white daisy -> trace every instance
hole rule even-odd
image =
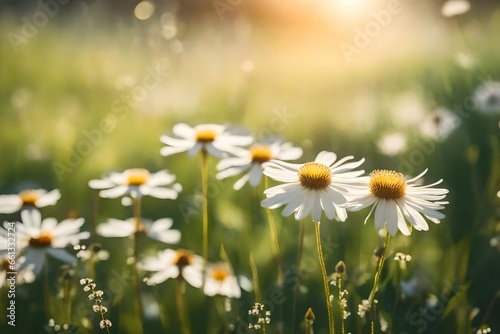
[[[249,171],[233,185],[233,189],[237,190],[241,189],[247,181],[252,187],[256,187],[261,181],[264,170],[262,164],[272,159],[283,160],[295,160],[301,157],[303,153],[302,149],[297,147],[293,147],[291,143],[282,143],[278,141],[269,145],[263,144],[253,144],[248,150],[244,150],[236,157],[225,158],[218,163],[217,168],[220,172],[215,177],[220,180],[229,177],[234,176],[246,171]]]
[[[233,133],[228,127],[215,124],[202,124],[198,125],[193,128],[186,124],[180,123],[173,126],[173,133],[175,137],[164,135],[160,138],[161,142],[167,145],[161,149],[160,153],[164,156],[168,156],[177,153],[186,151],[192,156],[198,152],[204,150],[215,157],[220,158],[227,156],[228,153],[237,155],[242,146],[246,146],[251,144],[253,140],[251,136],[241,135]]]
[[[51,205],[55,205],[61,196],[60,192],[57,188],[49,192],[43,189],[38,189],[36,190],[27,190],[23,191],[18,194],[8,195],[0,195],[0,213],[13,213],[23,208],[39,208]]]
[[[431,188],[443,181],[441,180],[429,185],[423,186],[418,185],[419,180],[427,171],[427,169],[416,177],[406,181],[403,174],[389,170],[376,170],[371,173],[369,177],[361,177],[365,185],[357,191],[351,201],[349,208],[350,211],[356,211],[374,204],[365,220],[365,224],[373,211],[375,210],[375,226],[378,231],[386,226],[388,232],[393,236],[396,234],[398,229],[405,235],[410,235],[411,233],[406,223],[407,220],[416,230],[428,231],[429,227],[423,215],[429,220],[437,224],[446,216],[437,210],[445,209],[443,205],[449,203],[441,201],[449,191],[443,188]]]
[[[324,210],[327,217],[332,220],[336,215],[340,221],[346,221],[347,215],[344,205],[348,202],[346,198],[352,186],[356,184],[358,177],[365,171],[350,171],[363,163],[364,159],[344,164],[347,161],[353,159],[351,155],[336,162],[337,155],[331,152],[321,151],[314,161],[303,164],[292,164],[279,161],[270,161],[264,165],[264,174],[277,181],[286,183],[264,190],[267,198],[261,202],[262,206],[273,209],[287,204],[281,214],[286,217],[295,212],[295,219],[300,220],[311,214],[313,221],[320,221],[322,211]]]
[[[104,198],[116,198],[124,195],[129,194],[133,197],[139,198],[145,195],[163,199],[176,199],[180,191],[182,191],[182,186],[178,183],[173,183],[176,179],[175,175],[169,173],[168,171],[164,170],[151,174],[148,170],[140,168],[126,169],[123,173],[113,173],[109,176],[99,180],[93,180],[89,181],[89,186],[94,189],[103,189],[98,194]]]
[[[454,129],[458,127],[461,121],[459,117],[452,113],[448,110],[444,108],[438,108],[426,117],[421,124],[420,129],[423,135],[429,138],[434,139],[439,141],[443,141],[452,133]]]
[[[143,232],[151,238],[168,244],[176,244],[180,241],[181,237],[180,231],[171,229],[174,221],[170,218],[165,218],[154,221],[147,219],[141,219],[141,224],[139,227],[139,231],[136,230],[135,218],[130,218],[126,220],[121,220],[110,218],[106,223],[100,224],[97,228],[97,233],[104,237],[127,237],[137,232]]]
[[[475,106],[480,112],[487,113],[500,113],[500,82],[490,81],[485,82],[476,89],[474,93],[474,100]]]
[[[204,262],[202,257],[193,254],[191,251],[183,249],[174,250],[170,249],[165,249],[167,250],[160,251],[157,256],[144,258],[137,266],[141,269],[147,271],[155,272],[152,276],[143,280],[149,285],[155,285],[161,283],[170,278],[177,279],[177,278],[185,280],[191,285],[197,288],[201,287],[203,282],[202,278],[203,264]]]
[[[233,274],[230,266],[226,263],[217,263],[207,267],[206,277],[204,289],[204,293],[208,296],[220,295],[225,296],[231,298],[240,298],[241,292],[237,277]]]
[[[0,289],[8,284],[7,278],[8,279],[15,277],[15,284],[28,284],[33,282],[36,277],[33,271],[34,265],[32,264],[26,266],[23,270],[19,270],[19,267],[26,261],[26,257],[22,256],[15,259],[14,269],[12,266],[12,261],[9,261],[9,256],[7,255],[2,256],[4,257],[0,257]],[[15,272],[15,274],[7,274],[11,272]]]
[[[37,276],[45,264],[47,254],[67,263],[77,262],[77,258],[69,253],[63,248],[70,244],[73,245],[78,244],[80,240],[90,238],[90,232],[80,232],[80,228],[84,223],[84,218],[63,220],[59,224],[55,218],[47,218],[42,221],[40,212],[37,210],[25,210],[21,212],[22,224],[16,224],[18,246],[21,251],[26,257],[26,261],[21,265],[19,270],[25,269],[28,265],[33,264],[33,270]],[[3,226],[7,229],[5,222]]]
[[[469,11],[470,9],[470,5],[469,1],[463,0],[449,0],[444,3],[441,9],[441,14],[445,17],[451,17],[463,14]]]
[[[380,153],[387,156],[392,157],[402,153],[406,150],[407,144],[406,136],[400,132],[392,132],[394,133],[389,133],[382,136],[377,142],[377,146]]]

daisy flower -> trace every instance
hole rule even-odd
[[[25,210],[21,212],[22,224],[17,224],[17,241],[22,253],[26,255],[26,261],[21,265],[19,270],[22,270],[32,263],[35,275],[39,274],[45,263],[47,254],[67,263],[77,262],[77,258],[69,253],[63,248],[69,245],[76,245],[82,240],[90,237],[90,232],[80,232],[80,228],[84,223],[84,218],[74,219],[67,219],[58,223],[55,218],[47,218],[42,221],[40,212],[37,210]],[[4,224],[5,229],[8,226]]]
[[[346,221],[347,215],[344,207],[347,202],[346,198],[352,186],[358,182],[358,177],[365,171],[350,171],[364,163],[364,158],[356,162],[344,163],[354,158],[350,155],[336,162],[337,156],[333,152],[321,151],[314,161],[303,164],[293,164],[277,161],[270,161],[264,165],[264,174],[277,181],[286,183],[264,190],[267,198],[261,202],[261,206],[273,209],[286,205],[281,215],[288,216],[295,212],[295,219],[300,220],[311,214],[312,220],[319,222],[323,209],[328,218],[333,219],[336,215],[340,221]]]
[[[175,244],[179,242],[181,237],[181,231],[170,229],[173,224],[173,220],[169,218],[165,218],[154,221],[147,219],[142,219],[139,227],[139,231],[136,230],[135,218],[130,218],[126,220],[110,219],[105,223],[101,224],[97,227],[97,233],[104,237],[127,237],[137,232],[143,232],[151,238],[168,244]]]
[[[22,256],[16,259],[15,267],[13,269],[11,263],[7,254],[3,255],[5,256],[0,257],[0,290],[2,287],[7,285],[7,280],[15,276],[16,284],[27,284],[32,283],[35,279],[35,275],[33,271],[34,265],[32,264],[26,266],[23,270],[19,270],[19,267],[26,261],[26,257]],[[16,272],[14,276],[11,276],[14,274],[8,274],[8,273]]]
[[[174,250],[170,249],[165,249],[167,250],[160,251],[156,257],[148,257],[139,262],[138,267],[143,270],[147,271],[156,272],[150,277],[143,280],[149,285],[155,285],[161,283],[170,278],[186,280],[191,285],[199,289],[202,285],[203,258],[192,253],[191,251],[183,249]]]
[[[18,194],[8,195],[0,195],[0,213],[5,213],[7,214],[16,212],[23,208],[40,208],[51,205],[55,205],[61,196],[60,192],[57,188],[49,192],[43,189],[38,189],[36,190],[27,190],[23,191]]]
[[[217,164],[217,168],[220,172],[215,177],[220,180],[248,171],[245,175],[236,182],[233,187],[236,190],[241,189],[247,181],[252,187],[256,187],[260,182],[262,178],[264,169],[262,164],[272,159],[283,160],[295,160],[301,157],[303,153],[302,148],[294,147],[289,143],[282,143],[277,141],[269,145],[263,144],[254,144],[247,150],[242,150],[238,157],[231,157],[223,159]]]
[[[407,220],[416,230],[428,231],[429,227],[424,217],[437,224],[446,216],[437,210],[445,209],[443,205],[449,203],[440,201],[446,196],[449,190],[442,188],[432,188],[439,184],[443,181],[441,180],[429,185],[423,186],[418,185],[421,178],[427,171],[427,169],[416,177],[409,180],[406,180],[403,174],[390,170],[376,170],[371,173],[369,177],[362,177],[364,184],[351,200],[349,211],[356,211],[374,204],[365,220],[365,224],[373,211],[375,210],[375,226],[378,231],[386,226],[388,232],[393,236],[396,234],[398,229],[405,235],[410,235],[411,233],[406,223]]]
[[[204,289],[204,293],[208,296],[220,295],[225,296],[231,298],[240,298],[241,295],[241,291],[239,286],[237,277],[233,274],[230,266],[226,263],[220,263],[214,264],[207,267],[206,277]]]
[[[474,100],[476,108],[480,111],[484,113],[500,113],[500,82],[490,81],[485,82],[476,89],[474,93]]]
[[[150,173],[148,170],[140,168],[126,169],[123,173],[113,173],[109,176],[99,180],[93,180],[89,181],[89,186],[94,189],[101,189],[99,195],[104,198],[116,198],[130,193],[132,197],[139,198],[146,195],[162,199],[176,199],[180,191],[182,191],[182,186],[177,183],[173,183],[176,179],[175,175],[171,174],[165,170],[160,171],[156,173]]]
[[[420,129],[423,135],[429,138],[438,140],[443,141],[452,133],[454,129],[458,127],[460,123],[460,118],[455,115],[448,110],[444,108],[438,108],[433,112],[426,117],[421,124]]]
[[[379,152],[384,155],[391,157],[393,157],[405,151],[407,146],[407,141],[406,137],[403,133],[399,132],[393,132],[385,135],[380,138],[377,142],[377,147]]]
[[[180,123],[173,126],[173,133],[175,137],[164,135],[160,138],[161,142],[167,145],[161,149],[160,153],[164,156],[168,156],[177,153],[187,151],[190,156],[194,155],[198,152],[203,150],[216,157],[221,158],[225,157],[228,153],[238,155],[241,146],[246,146],[251,144],[253,140],[251,136],[239,135],[234,133],[226,126],[214,124],[202,124],[192,127],[186,124]]]
[[[469,11],[470,9],[470,5],[469,1],[463,0],[447,0],[443,5],[441,9],[441,14],[445,17],[451,17],[463,14]]]

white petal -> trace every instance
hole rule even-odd
[[[57,225],[57,220],[54,218],[47,218],[43,220],[41,224],[41,230],[43,231],[52,232]]]
[[[313,220],[317,222],[321,220],[322,211],[320,195],[320,191],[314,191],[314,196],[313,205],[311,211],[311,216]]]
[[[59,189],[55,189],[41,196],[40,197],[36,202],[36,206],[41,208],[46,206],[55,205],[57,202],[61,197],[61,195]]]
[[[60,236],[79,231],[80,227],[84,225],[84,221],[83,217],[78,219],[67,219],[62,221],[53,229],[52,234],[55,236]]]
[[[21,199],[18,195],[1,195],[0,198],[0,213],[4,213],[7,214],[17,212],[22,207],[22,203],[23,203]]]
[[[40,229],[41,223],[41,215],[39,211],[35,209],[31,210],[25,210],[21,211],[21,216],[23,224],[24,224],[29,228]]]
[[[257,187],[259,184],[262,178],[263,174],[263,168],[258,164],[254,164],[251,168],[249,172],[250,176],[249,183],[252,187]]]
[[[59,260],[66,263],[72,263],[77,262],[77,258],[63,249],[59,248],[47,248],[47,253]]]
[[[99,195],[104,198],[116,198],[125,195],[129,190],[129,186],[123,185],[121,185],[114,188],[99,191]]]
[[[90,180],[88,184],[90,188],[95,189],[105,189],[110,188],[115,186],[115,185],[111,180],[107,179],[93,179],[95,180]]]
[[[419,179],[424,175],[427,173],[428,169],[425,169],[422,173],[413,178],[410,179],[406,181],[408,184],[413,182]]]
[[[303,189],[297,187],[293,192],[290,192],[288,202],[282,212],[282,216],[286,217],[295,212],[300,205],[305,201],[307,194],[307,190]]]
[[[211,297],[217,295],[219,292],[220,286],[219,282],[213,279],[209,278],[207,278],[205,283],[204,290],[204,294]]]
[[[176,124],[173,128],[173,133],[177,136],[183,138],[193,138],[195,135],[196,134],[195,129],[194,129],[190,126],[184,123],[178,123],[180,124]]]
[[[147,281],[148,285],[161,283],[170,278],[177,278],[179,275],[179,271],[177,267],[175,266],[172,266],[168,267],[163,270],[157,272],[147,279]]]
[[[387,200],[389,201],[386,201],[386,226],[389,233],[394,237],[398,230],[398,217],[397,206],[395,202],[391,200]]]
[[[199,288],[202,286],[202,274],[200,270],[194,266],[190,265],[187,266],[183,268],[183,276],[186,281],[191,285],[194,287]]]
[[[387,201],[382,199],[380,201],[379,199],[377,206],[375,210],[375,226],[377,230],[378,230],[382,229],[386,221]]]
[[[247,173],[242,177],[233,185],[233,189],[238,191],[239,190],[244,186],[250,177],[251,176]]]
[[[173,189],[168,188],[152,187],[147,187],[141,186],[141,191],[144,195],[148,195],[152,197],[163,199],[177,199],[178,195],[178,192]]]
[[[263,174],[268,176],[274,180],[280,182],[297,182],[299,181],[299,177],[297,172],[293,171],[286,171],[269,167],[264,169]]]
[[[157,220],[153,223],[150,226],[150,231],[153,232],[160,232],[165,231],[169,229],[173,226],[173,219],[169,218],[163,218]]]
[[[169,185],[170,184],[175,181],[176,177],[175,175],[171,174],[167,171],[166,170],[162,170],[153,174],[152,174],[150,179],[147,183],[147,185],[152,187]]]
[[[398,221],[397,226],[402,233],[407,236],[411,234],[410,230],[409,230],[404,218],[404,217],[399,207],[400,206],[396,206],[397,212]]]
[[[326,151],[323,151],[319,153],[315,159],[315,162],[320,163],[328,167],[332,165],[335,161],[337,157],[335,153]]]
[[[160,154],[165,157],[168,156],[178,153],[187,151],[191,149],[194,145],[195,144],[190,144],[190,145],[174,147],[175,146],[165,146],[160,149]]]
[[[228,157],[230,158],[225,158],[219,161],[217,165],[216,164],[216,169],[220,171],[232,167],[242,167],[247,165],[251,163],[251,159],[247,157],[243,158],[237,157]]]
[[[309,215],[313,207],[314,201],[315,200],[314,191],[308,191],[307,195],[305,196],[305,200],[302,205],[300,205],[297,209],[295,214],[295,218],[296,220],[300,220],[304,219],[307,215]]]
[[[202,143],[196,142],[187,152],[189,156],[193,156],[201,150],[204,146]]]
[[[168,231],[158,232],[149,232],[148,235],[153,239],[169,244],[178,244],[181,238],[181,232],[177,230],[166,230]]]
[[[298,159],[303,155],[303,151],[302,148],[294,147],[286,149],[280,152],[276,155],[276,159],[285,160],[294,160]]]
[[[126,237],[131,235],[135,232],[135,228],[134,224],[127,221],[116,221],[112,223],[110,222],[98,225],[96,233],[104,237]]]

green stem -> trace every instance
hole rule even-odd
[[[50,295],[49,279],[48,274],[47,263],[45,263],[43,267],[43,271],[42,280],[43,288],[44,302],[45,312],[48,320],[49,319],[50,319],[52,315],[50,311],[51,310]]]
[[[208,193],[208,155],[206,151],[202,149],[202,197],[203,233],[203,257],[206,263],[208,260]]]
[[[283,284],[283,276],[282,261],[277,233],[276,225],[274,218],[270,208],[266,208],[266,212],[268,219],[271,236],[272,242],[272,248],[277,264],[277,283],[280,288]],[[266,175],[264,179],[265,188],[267,189],[269,186],[269,180]]]
[[[328,313],[329,325],[329,333],[334,334],[334,318],[332,306],[330,300],[330,292],[329,288],[328,281],[324,259],[321,242],[320,229],[320,223],[318,220],[315,224],[316,238],[317,248],[321,269],[326,300],[326,304]]]
[[[190,332],[188,325],[187,325],[183,302],[183,296],[184,280],[181,278],[177,278],[176,293],[176,305],[178,317],[180,324],[182,333],[185,334],[189,334]]]
[[[339,275],[337,279],[338,295],[338,299],[340,304],[341,314],[341,333],[344,334],[345,332],[344,310],[344,308],[342,304],[342,297],[343,299],[342,292],[342,277]]]
[[[293,331],[296,332],[296,309],[298,297],[298,293],[300,290],[300,267],[303,250],[304,237],[305,231],[305,223],[302,219],[299,224],[300,224],[299,240],[296,264],[297,281],[296,285],[297,285],[293,292],[292,313]]]
[[[260,303],[262,299],[261,298],[261,294],[259,284],[259,278],[256,264],[255,259],[252,252],[251,252],[250,257],[250,264],[254,289],[255,299],[256,302]]]
[[[378,264],[377,270],[375,274],[374,281],[374,283],[368,299],[372,316],[371,323],[371,333],[373,334],[374,332],[374,323],[375,317],[373,309],[375,297],[378,287],[378,285],[384,263],[387,250],[390,239],[390,235],[387,231],[386,237],[382,254],[381,255]]]
[[[134,287],[136,295],[137,306],[139,314],[141,333],[143,333],[144,319],[143,308],[143,304],[141,296],[139,274],[137,265],[139,257],[138,232],[141,228],[141,199],[142,198],[138,197],[133,198],[134,204],[134,212],[135,232],[133,235],[133,243],[134,241],[133,250],[133,268]]]

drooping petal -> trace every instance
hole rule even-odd
[[[102,190],[99,193],[100,196],[104,198],[116,198],[124,195],[128,193],[130,187],[125,185],[121,185],[110,189]]]
[[[36,202],[36,206],[40,208],[46,206],[55,205],[57,202],[61,197],[61,195],[59,189],[55,189],[45,194],[40,196],[40,197]]]
[[[326,151],[321,151],[317,156],[314,161],[318,163],[320,163],[328,167],[332,165],[335,161],[337,157],[335,153]]]
[[[21,199],[18,195],[1,195],[0,198],[0,213],[10,214],[19,211],[20,208],[21,209],[23,203]]]

